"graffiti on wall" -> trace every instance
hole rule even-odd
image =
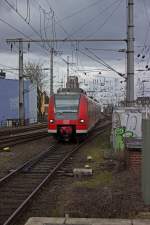
[[[141,137],[142,135],[141,127],[142,125],[142,113],[132,109],[123,109],[121,110],[115,110],[113,113],[113,119],[112,123],[113,131],[113,145],[116,151],[122,151],[124,148],[125,147],[124,140],[125,137]]]
[[[126,137],[133,137],[133,132],[131,131],[126,130],[126,128],[124,127],[118,127],[120,128],[116,128],[115,131],[115,140],[116,138],[115,143],[115,148],[117,151],[121,151],[124,150],[125,146],[124,139]]]

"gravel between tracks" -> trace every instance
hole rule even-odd
[[[11,146],[9,151],[0,151],[0,178],[7,174],[10,170],[15,169],[24,162],[25,162],[44,150],[46,150],[52,142],[52,138],[51,137],[47,137],[45,138],[40,138],[39,140],[29,141],[31,142],[20,144],[12,147]]]

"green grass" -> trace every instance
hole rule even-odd
[[[108,131],[103,134],[98,136],[93,140],[89,143],[83,147],[83,153],[84,157],[87,157],[88,155],[92,156],[92,158],[95,162],[99,162],[103,161],[104,152],[108,151],[110,149],[109,138],[110,134],[109,131]]]

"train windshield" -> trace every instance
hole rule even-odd
[[[56,113],[76,113],[78,112],[79,102],[80,95],[55,95],[55,109]]]

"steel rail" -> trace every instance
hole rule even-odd
[[[42,127],[42,129],[30,132],[26,132],[18,134],[12,135],[13,136],[7,135],[9,136],[4,136],[0,137],[0,149],[5,147],[12,146],[29,141],[34,140],[41,137],[41,138],[47,136],[48,136],[47,131],[48,130],[44,128],[44,130]]]
[[[27,126],[18,127],[6,128],[0,128],[0,135],[1,137],[4,136],[15,134],[22,133],[35,130],[45,128],[47,128],[47,123],[43,123],[41,124],[35,124]]]
[[[56,147],[55,145],[51,145],[47,150],[41,153],[34,157],[30,160],[27,161],[16,169],[11,172],[2,178],[0,180],[0,185],[2,185],[2,183],[6,182],[15,175],[19,172],[24,168],[32,164],[33,165],[34,163],[39,161],[40,159],[51,151]]]

